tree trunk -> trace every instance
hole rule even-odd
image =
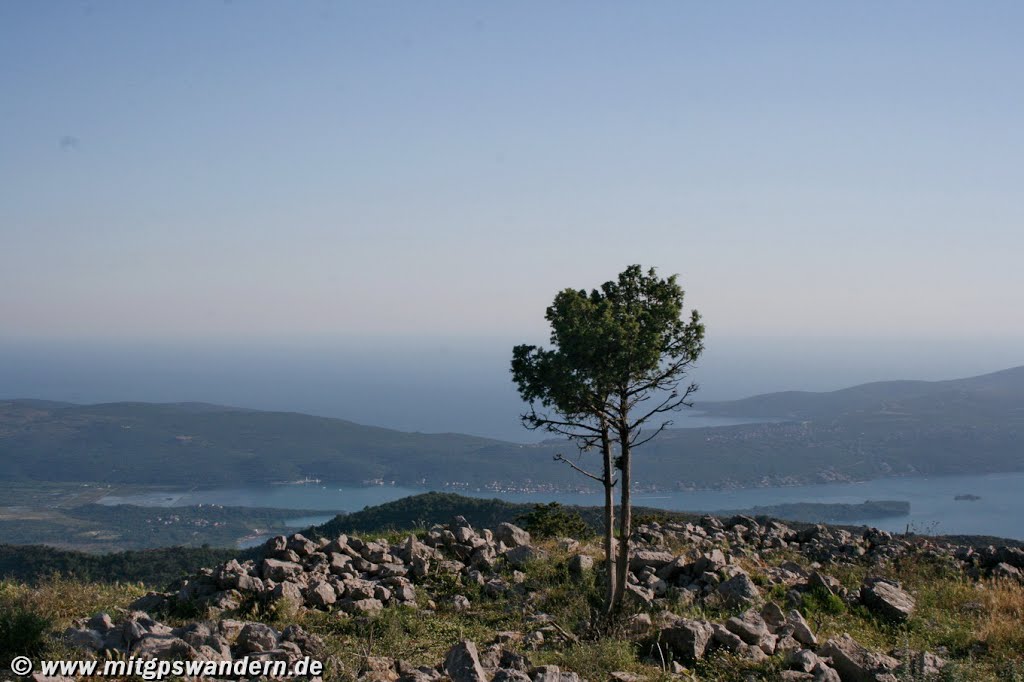
[[[614,512],[614,469],[610,434],[606,424],[602,424],[602,442],[604,477],[605,508],[604,512],[605,530],[604,546],[606,555],[606,565],[607,581],[605,603],[605,609],[606,615],[610,615],[618,601],[617,596],[618,584],[616,578],[616,570]]]
[[[632,516],[631,511],[631,482],[630,478],[631,460],[628,427],[619,427],[619,443],[621,498],[616,591],[615,596],[616,602],[614,607],[616,611],[621,605],[625,594],[628,572]]]

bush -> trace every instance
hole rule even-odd
[[[16,606],[0,610],[0,664],[6,670],[11,658],[22,655],[32,657],[38,656],[42,651],[45,645],[45,637],[51,628],[51,621],[40,614],[21,606]]]
[[[819,587],[803,595],[802,605],[805,616],[809,617],[818,614],[825,614],[835,616],[843,614],[847,609],[845,602],[837,595],[829,591]]]
[[[593,534],[589,526],[577,511],[564,509],[557,501],[547,504],[539,504],[534,506],[533,510],[516,518],[531,535],[543,538],[569,537],[579,539],[589,537]]]

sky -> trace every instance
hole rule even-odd
[[[479,355],[505,376],[509,343],[545,339],[543,311],[560,288],[593,288],[634,262],[676,274],[708,326],[708,395],[733,398],[756,390],[833,387],[877,377],[949,378],[1024,363],[1024,228],[1024,136],[1023,5],[1015,2],[446,3],[262,2],[11,2],[0,3],[0,379],[22,376],[16,388],[42,395],[59,351],[85,368],[95,346],[115,360],[126,347],[180,358],[205,347],[207,366],[236,347],[288,357],[295,348],[342,348],[352,358],[395,357],[465,346],[436,367],[456,367]],[[127,390],[133,394],[129,366],[113,364]],[[180,394],[203,399],[198,383]]]

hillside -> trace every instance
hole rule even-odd
[[[497,484],[519,488],[581,487],[585,482],[566,467],[550,461],[553,454],[573,447],[557,441],[526,445],[458,434],[408,433],[297,413],[267,412],[201,404],[116,403],[84,406],[13,400],[0,403],[0,480],[77,481],[170,485],[247,486],[312,477],[350,486],[378,478],[408,486],[439,489]],[[662,488],[739,487],[856,480],[898,475],[1024,471],[1024,366],[983,376],[940,382],[879,382],[828,393],[778,393],[725,403],[701,403],[698,408],[711,415],[784,419],[780,422],[697,429],[671,429],[644,447],[635,460],[635,477],[640,485]]]
[[[216,558],[155,593],[143,585],[76,578],[0,579],[0,666],[9,669],[18,657],[29,657],[40,673],[47,661],[82,661],[64,677],[93,680],[96,670],[117,671],[128,656],[163,661],[176,677],[227,677],[236,661],[281,661],[274,678],[364,682],[638,682],[642,680],[740,682],[755,680],[850,682],[910,680],[1000,682],[1024,676],[1024,636],[1018,622],[1024,603],[1024,551],[1009,547],[974,549],[932,539],[903,537],[868,528],[854,533],[821,525],[798,529],[776,521],[761,522],[745,517],[639,524],[633,537],[626,604],[611,620],[599,615],[605,576],[600,548],[559,529],[541,535],[506,523],[485,530],[458,516],[443,524],[374,536],[276,537],[244,557]],[[316,662],[317,669],[295,667],[305,656]],[[199,558],[194,552],[178,569]]]

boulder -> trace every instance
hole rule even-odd
[[[443,666],[444,670],[452,680],[452,682],[488,682],[488,678],[480,662],[478,652],[474,643],[469,640],[462,640],[448,651]]]
[[[811,647],[818,646],[817,638],[811,630],[808,624],[800,612],[794,609],[788,612],[786,619],[787,625],[793,629],[792,636],[796,641],[805,646]]]
[[[195,660],[198,656],[196,650],[183,640],[170,634],[150,634],[145,635],[132,645],[131,650],[132,657],[165,660]]]
[[[271,650],[277,647],[280,636],[276,630],[269,625],[252,622],[246,624],[239,633],[235,644],[240,651],[245,653]]]
[[[760,600],[761,596],[758,589],[749,576],[744,573],[739,573],[728,580],[718,585],[716,591],[728,607],[744,607],[752,605]]]
[[[531,541],[530,533],[519,527],[507,522],[503,522],[494,530],[494,538],[496,542],[500,542],[509,548],[513,548],[525,545],[530,545]]]
[[[578,554],[573,556],[569,559],[568,566],[571,576],[579,577],[592,570],[594,565],[594,559],[588,555]]]
[[[713,633],[713,628],[707,621],[680,619],[668,627],[662,629],[660,639],[675,655],[678,659],[688,665],[692,665],[703,657]]]
[[[725,623],[725,628],[736,635],[746,643],[760,648],[770,655],[774,650],[775,636],[771,634],[764,619],[755,610],[748,610],[738,617],[729,618]]]
[[[843,682],[893,682],[897,680],[893,672],[901,665],[898,660],[886,655],[869,651],[847,634],[843,636],[829,639],[817,652],[819,656],[831,658],[832,664]]]
[[[303,571],[302,565],[297,563],[269,558],[263,560],[261,568],[261,574],[264,579],[270,579],[276,582],[280,582],[292,579],[302,575]]]
[[[542,559],[547,556],[545,551],[530,545],[521,545],[506,552],[504,556],[509,563],[516,568],[525,568],[531,563]]]
[[[646,567],[650,567],[656,570],[665,566],[673,561],[675,557],[672,553],[663,551],[639,550],[632,553],[629,559],[629,564],[630,570],[636,572]]]
[[[912,616],[915,609],[915,601],[913,597],[895,585],[887,581],[877,580],[866,583],[861,589],[860,593],[861,601],[867,609],[883,620],[895,623],[902,623],[906,621]]]

